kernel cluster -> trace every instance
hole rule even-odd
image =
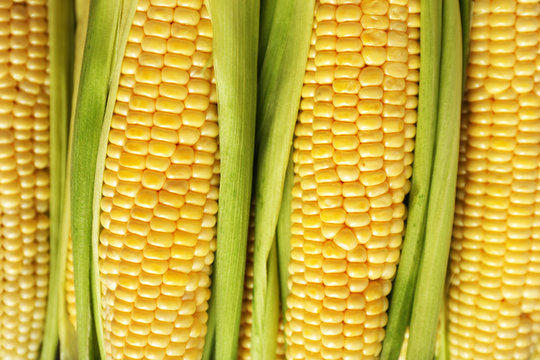
[[[290,275],[286,330],[288,359],[374,359],[379,355],[387,320],[388,296],[399,257],[406,211],[403,201],[410,187],[409,180],[413,155],[418,87],[419,48],[418,44],[419,2],[411,0],[317,0],[311,44],[294,141],[295,184],[293,190],[293,203]]]
[[[49,204],[49,76],[47,14],[47,2],[43,0],[5,0],[0,2],[0,243],[0,358],[19,359],[34,359],[38,357],[43,331],[47,300],[49,265],[49,220],[48,216]]]
[[[206,328],[211,266],[214,257],[219,171],[217,102],[212,63],[212,28],[207,10],[202,0],[139,0],[125,52],[108,143],[101,203],[101,231],[99,249],[99,265],[102,290],[102,314],[107,357],[111,359],[199,359],[202,355]]]

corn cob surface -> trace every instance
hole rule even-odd
[[[0,262],[0,359],[37,359],[42,338],[48,287],[49,247],[48,239],[49,161],[49,98],[47,5],[45,0],[9,0],[0,2],[0,197],[0,237],[1,241]]]
[[[540,104],[538,38],[540,7],[539,1],[475,1],[473,5],[471,38],[462,129],[460,161],[450,269],[451,273],[448,306],[450,354],[452,359],[528,359],[539,341],[540,327],[540,215],[539,206]]]
[[[242,302],[242,312],[241,319],[239,343],[238,360],[252,360],[251,351],[251,336],[253,321],[252,322],[253,304],[253,280],[254,243],[254,206],[252,206],[250,217],[250,224],[249,228],[247,249],[246,266],[244,281],[244,290]],[[280,360],[285,359],[285,349],[284,328],[282,320],[280,315],[279,324],[279,328],[277,337],[276,360]]]
[[[206,328],[211,266],[214,256],[219,170],[217,108],[211,56],[212,52],[212,29],[208,12],[202,0],[139,0],[125,54],[109,137],[101,205],[101,231],[99,249],[105,350],[109,359],[199,359],[202,355]]]
[[[406,211],[403,201],[409,189],[413,155],[418,87],[419,47],[419,2],[403,0],[354,0],[348,1],[326,0],[316,2],[313,32],[294,142],[295,183],[293,189],[293,203],[290,274],[286,330],[288,359],[375,359],[380,354],[387,319],[388,295],[398,262]]]

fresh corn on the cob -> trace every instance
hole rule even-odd
[[[511,0],[507,1],[490,0],[484,1],[473,0],[473,9],[470,49],[462,130],[460,162],[450,268],[450,285],[448,307],[450,355],[452,359],[529,359],[539,340],[540,330],[540,235],[538,231],[540,211],[538,207],[540,150],[539,52],[538,39],[540,5],[538,1]]]
[[[317,1],[311,46],[294,143],[295,182],[293,190],[293,203],[290,274],[286,330],[288,359],[357,359],[376,359],[380,351],[387,319],[388,295],[399,257],[405,214],[404,198],[409,189],[416,117],[418,69],[418,13],[418,2],[402,0],[380,0],[346,1]]]
[[[7,359],[37,359],[42,338],[47,297],[49,264],[48,221],[49,179],[48,169],[49,161],[49,94],[48,57],[47,2],[43,0],[10,0],[0,2],[0,220],[1,260],[0,275],[1,279],[0,294],[0,357]]]
[[[109,359],[173,359],[177,358],[196,359],[201,357],[206,328],[211,266],[213,259],[219,176],[218,133],[216,95],[212,65],[212,28],[207,9],[202,0],[140,0],[128,39],[110,132],[105,165],[101,219],[102,229],[99,247],[99,266],[102,290],[102,313],[106,354]]]

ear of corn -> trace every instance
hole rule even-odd
[[[208,1],[208,12],[201,1],[126,1],[115,4],[99,1],[92,2],[85,54],[81,74],[81,91],[78,98],[73,149],[72,227],[77,305],[77,328],[79,356],[93,358],[92,348],[97,341],[102,357],[178,356],[201,357],[206,331],[210,267],[213,257],[217,202],[217,172],[222,172],[219,204],[222,259],[216,263],[215,276],[225,279],[214,284],[214,297],[224,299],[218,303],[226,308],[214,313],[228,320],[216,323],[227,330],[215,333],[220,353],[236,353],[241,306],[243,263],[240,253],[245,251],[253,153],[256,69],[256,38],[251,35],[258,26],[258,8],[253,1],[249,6]],[[216,101],[218,96],[219,132],[226,139],[220,142],[221,162],[213,159],[217,148]],[[81,315],[91,305],[95,315],[89,321]],[[230,6],[236,7],[235,14],[242,14],[240,19],[230,19]],[[90,261],[78,261],[84,252],[93,254]],[[216,85],[210,83],[214,64]],[[117,57],[111,56],[113,47],[117,49]],[[115,34],[115,42],[110,42],[110,33]],[[237,21],[247,27],[237,28]],[[194,67],[185,69],[186,61]],[[98,233],[100,221],[104,231]],[[81,199],[94,200],[83,204]],[[161,60],[165,66],[159,71]]]
[[[288,357],[292,359],[315,358],[319,356],[330,359],[377,358],[380,353],[387,319],[388,295],[399,256],[405,211],[403,200],[409,188],[416,119],[416,73],[414,69],[409,72],[407,24],[408,11],[407,2],[377,1],[319,1],[316,6],[311,46],[295,135],[293,205],[289,290],[286,331]]]
[[[538,357],[538,337],[540,333],[539,281],[538,186],[538,171],[540,150],[538,77],[539,49],[538,38],[540,7],[539,1],[474,1],[473,6],[470,48],[463,116],[460,162],[451,255],[448,301],[448,336],[450,359],[533,359]]]
[[[2,257],[0,301],[2,305],[0,312],[0,358],[53,359],[56,353],[58,338],[58,322],[54,312],[58,304],[58,225],[62,212],[62,192],[65,167],[67,120],[69,109],[70,85],[71,21],[69,2],[64,1],[17,0],[1,2],[0,7],[0,103],[0,146],[2,150],[0,157],[0,205]]]
[[[207,8],[199,1],[177,6],[175,2],[161,2],[153,6],[148,2],[139,0],[128,40],[109,134],[103,179],[100,222],[103,228],[100,235],[99,256],[102,314],[105,350],[108,358],[138,357],[155,358],[172,357],[201,358],[206,328],[211,266],[214,258],[216,217],[219,179],[219,164],[216,94],[211,63],[212,47],[212,27]],[[193,37],[184,36],[186,30],[193,30]]]

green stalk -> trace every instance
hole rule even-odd
[[[278,221],[276,234],[277,240],[278,260],[279,276],[280,290],[283,319],[285,319],[285,317],[287,306],[286,302],[289,292],[287,284],[289,274],[288,273],[288,268],[290,257],[291,247],[290,249],[291,228],[292,224],[291,220],[292,210],[291,204],[292,200],[292,189],[294,181],[294,167],[292,157],[291,155],[288,163],[283,191],[282,201]]]
[[[383,344],[381,359],[385,360],[396,359],[399,355],[405,332],[409,323],[412,302],[418,271],[418,259],[422,252],[430,185],[433,163],[433,152],[435,140],[438,102],[441,44],[442,0],[433,0],[429,1],[421,1],[420,48],[420,68],[418,108],[412,181],[405,235],[399,264],[391,295],[388,323],[386,327],[386,334]]]
[[[220,140],[220,183],[217,236],[217,247],[213,281],[213,292],[216,324],[215,337],[215,351],[221,359],[233,359],[237,356],[242,300],[248,227],[251,199],[252,171],[253,162],[257,82],[257,63],[259,20],[259,0],[238,1],[232,0],[207,0],[212,21],[213,33],[213,56],[218,98],[218,105]]]
[[[439,317],[443,297],[447,265],[452,231],[459,151],[461,103],[462,86],[461,82],[462,62],[455,59],[461,59],[462,43],[459,4],[459,0],[443,0],[443,8],[442,57],[439,96],[439,107],[437,123],[437,133],[433,172],[427,216],[425,245],[420,263],[410,327],[410,335],[407,354],[407,358],[421,360],[429,360],[433,359]]]
[[[50,360],[55,359],[58,346],[59,332],[59,321],[57,310],[60,305],[59,288],[61,283],[62,251],[62,243],[60,222],[63,215],[63,206],[67,151],[68,123],[71,102],[72,80],[71,68],[73,49],[73,29],[74,25],[73,12],[73,3],[69,0],[55,0],[48,3],[48,11],[50,76],[50,168],[50,232],[49,236],[50,248],[49,283],[47,306],[47,314],[45,319],[43,343],[40,358],[44,360]]]
[[[267,320],[270,314],[265,314],[266,302],[275,300],[269,289],[269,274],[268,263],[271,250],[274,245],[284,182],[298,110],[309,48],[315,1],[295,0],[276,0],[274,13],[263,14],[264,19],[272,15],[272,22],[266,50],[260,73],[257,120],[256,149],[257,163],[255,189],[255,230],[254,275],[252,342],[251,350],[252,356],[262,359],[275,359],[275,340],[272,336]]]

